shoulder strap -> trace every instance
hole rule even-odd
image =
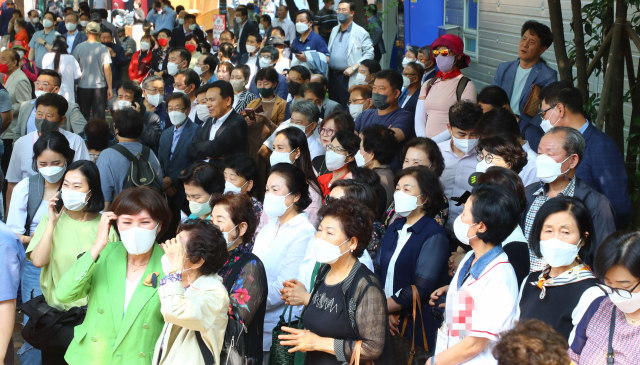
[[[27,206],[27,217],[25,221],[25,235],[30,235],[30,228],[32,220],[41,204],[44,191],[44,179],[41,174],[37,174],[29,177],[28,201]]]
[[[464,76],[459,80],[459,81],[456,92],[457,101],[460,101],[463,93],[467,85],[470,80],[468,77]]]
[[[526,139],[525,135],[527,130],[531,127],[532,127],[532,124],[528,123],[526,123],[522,130],[521,134],[521,138],[524,140],[526,140]]]
[[[204,360],[205,365],[213,365],[215,364],[215,360],[213,355],[204,342],[201,335],[200,331],[195,331],[195,335],[198,342],[199,347]]]
[[[150,152],[150,148],[148,146],[144,145],[142,147],[141,156],[145,161],[149,161]]]
[[[607,365],[613,365],[615,360],[615,354],[613,349],[613,345],[612,345],[615,328],[616,312],[616,306],[614,305],[613,307],[611,320],[609,336],[608,341],[608,351],[606,356],[607,360]]]
[[[430,91],[430,90],[435,82],[436,81],[436,77],[433,77],[427,81],[427,85],[425,94],[425,98],[427,97]]]
[[[135,161],[135,156],[126,148],[120,144],[116,144],[110,147],[111,148],[115,150],[121,154],[131,162]],[[144,151],[144,147],[143,145],[143,149]]]

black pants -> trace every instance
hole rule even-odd
[[[107,105],[108,97],[107,87],[95,89],[87,89],[78,87],[77,92],[77,101],[80,107],[81,112],[86,120],[93,118],[99,118],[105,121],[105,112]]]
[[[375,45],[374,48],[374,61],[379,62],[380,62],[382,55],[382,54],[378,45]]]
[[[329,99],[337,102],[347,109],[347,105],[349,98],[348,86],[349,82],[349,77],[343,74],[343,71],[330,70],[329,75],[329,83],[328,87]]]

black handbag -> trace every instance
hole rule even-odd
[[[424,327],[424,322],[422,316],[421,300],[416,286],[412,284],[413,306],[413,334],[410,340],[404,337],[404,333],[408,322],[408,315],[404,319],[401,333],[391,338],[393,349],[394,358],[397,364],[418,365],[426,364],[427,361],[432,354],[428,347]],[[418,309],[420,316],[423,339],[423,347],[415,347],[416,311]]]
[[[72,341],[74,336],[74,328],[82,323],[86,315],[87,307],[74,307],[65,312],[60,311],[52,307],[47,304],[43,295],[41,295],[22,304],[20,308],[29,318],[21,333],[24,339],[35,348],[47,352],[64,354]]]
[[[220,357],[221,364],[226,365],[244,365],[248,362],[245,356],[245,336],[248,330],[244,324],[239,319],[240,317],[235,308],[233,309],[234,315],[229,317],[225,333],[225,335]]]
[[[280,345],[279,335],[288,335],[289,333],[282,330],[281,328],[285,326],[292,328],[298,328],[298,320],[292,321],[292,306],[285,305],[285,308],[276,327],[273,329],[272,338],[272,344],[270,348],[269,360],[268,365],[294,365],[295,357],[295,353],[289,353],[288,350],[294,347],[292,346],[286,346]],[[287,309],[289,310],[288,321],[285,321],[285,316]]]

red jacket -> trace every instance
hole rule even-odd
[[[141,83],[144,78],[148,75],[149,71],[149,66],[151,62],[152,52],[148,51],[146,56],[139,62],[139,56],[141,51],[136,51],[133,55],[130,63],[128,72],[130,80],[135,80]]]

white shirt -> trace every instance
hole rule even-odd
[[[510,105],[512,110],[516,115],[520,115],[520,111],[519,108],[521,96],[524,90],[523,89],[526,83],[526,81],[533,67],[526,69],[522,69],[519,64],[518,66],[514,80],[512,95],[510,101]]]
[[[537,153],[531,149],[528,141],[525,141],[525,143],[522,147],[527,154],[527,164],[523,168],[519,175],[525,187],[540,180],[537,177],[537,169],[536,165]]]
[[[506,254],[502,252],[483,269],[477,279],[471,274],[458,290],[457,283],[461,270],[457,271],[452,280],[446,298],[446,320],[438,331],[435,355],[452,347],[465,338],[459,333],[453,332],[462,325],[453,321],[464,316],[459,312],[464,309],[472,311],[471,318],[466,317],[466,323],[472,327],[463,335],[490,339],[488,343],[478,355],[463,364],[468,365],[497,365],[497,361],[491,353],[498,340],[500,334],[512,328],[517,304],[518,292],[518,282],[513,269],[509,262]],[[461,304],[463,296],[472,296],[473,308],[464,308]],[[460,264],[459,268],[462,268],[466,261],[470,259],[473,251],[469,251]]]
[[[75,103],[75,95],[74,80],[79,79],[82,75],[81,69],[79,63],[72,55],[60,55],[60,61],[58,70],[62,79],[62,83],[60,87],[59,95],[63,96],[68,102]],[[54,61],[55,53],[46,53],[42,60],[42,65],[43,69],[54,70]]]
[[[407,230],[412,226],[405,223],[401,230],[398,233],[398,240],[396,248],[390,261],[388,268],[385,282],[384,287],[385,294],[387,298],[394,296],[393,289],[395,266],[398,257],[411,235],[413,233]],[[399,293],[401,290],[399,290],[398,295]]]
[[[26,231],[25,226],[27,215],[29,184],[29,179],[25,178],[18,183],[14,188],[11,198],[10,207],[7,218],[6,224],[14,233],[24,235]],[[48,200],[42,200],[42,201],[31,222],[30,227],[30,232],[34,233],[43,215],[48,213]]]
[[[450,198],[455,197],[459,197],[466,191],[471,192],[472,188],[468,183],[468,179],[471,174],[475,173],[477,164],[476,153],[475,147],[461,158],[452,150],[452,140],[448,140],[437,144],[444,158],[445,168],[440,178],[440,180],[444,188],[445,195],[449,201],[449,217],[446,227],[447,231],[452,232],[452,227],[455,220],[463,211],[463,205],[457,206],[455,202]]]
[[[266,310],[264,322],[263,351],[269,351],[272,343],[272,332],[278,321],[284,309],[284,302],[281,298],[280,291],[283,287],[282,283],[286,280],[298,277],[300,265],[306,254],[308,244],[315,235],[316,231],[312,224],[308,221],[306,213],[300,213],[280,227],[280,219],[271,219],[262,229],[256,237],[253,252],[262,262],[266,271],[268,286],[268,292]],[[298,314],[295,309],[293,315]]]
[[[190,112],[188,116],[191,121],[194,122],[195,122],[196,115],[197,111],[196,110],[197,104],[197,100],[194,100],[191,104],[190,109],[191,107]]]
[[[272,27],[281,27],[285,32],[285,41],[288,41],[290,45],[291,43],[294,39],[296,35],[296,30],[295,25],[289,18],[285,18],[283,22],[277,17],[273,20],[272,25]]]
[[[135,290],[139,283],[142,278],[142,275],[138,280],[131,282],[127,279],[125,277],[125,296],[124,305],[123,316],[125,312],[126,313],[127,308],[130,301],[135,291]]]
[[[310,137],[307,137],[307,140],[312,161],[317,156],[325,155],[326,151],[322,145],[321,139],[319,134],[316,129]],[[267,140],[263,143],[269,150],[273,151],[273,144],[275,140],[277,133],[282,130],[290,126],[290,119],[280,124],[277,128]],[[322,121],[322,119],[319,119],[318,124]]]
[[[292,68],[291,67],[291,60],[287,59],[288,58],[280,57],[278,61],[274,66],[274,68],[280,75],[284,70]]]
[[[209,136],[209,140],[212,141],[215,139],[216,134],[219,129],[229,116],[233,110],[233,108],[231,108],[226,114],[216,120],[214,124],[212,125],[211,130]]]
[[[519,224],[514,230],[502,243],[503,247],[509,243],[514,242],[528,242],[525,237],[522,229],[521,228]]]
[[[8,182],[16,183],[28,177],[36,174],[37,172],[32,170],[33,146],[39,137],[37,130],[19,138],[14,144],[13,151],[8,168],[6,178]],[[90,160],[90,156],[83,139],[78,135],[59,128],[59,131],[68,139],[71,149],[75,150],[74,162],[80,160]]]

